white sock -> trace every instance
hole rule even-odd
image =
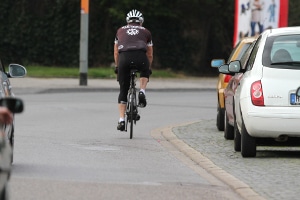
[[[143,92],[145,95],[145,90],[144,89],[140,89],[140,92]]]
[[[124,118],[120,118],[119,121],[119,122],[124,121],[126,120]]]

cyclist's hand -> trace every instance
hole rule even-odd
[[[118,67],[115,67],[114,71],[116,75],[117,73],[118,75]]]

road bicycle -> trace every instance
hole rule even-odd
[[[133,135],[133,124],[136,124],[136,120],[137,122],[140,118],[140,116],[138,113],[138,107],[137,100],[136,87],[137,73],[140,72],[136,69],[134,64],[132,63],[130,66],[131,71],[130,72],[130,85],[127,96],[126,114],[125,125],[125,130],[127,133],[127,129],[129,125],[130,127],[130,139],[132,139]]]

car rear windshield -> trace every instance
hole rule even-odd
[[[263,52],[263,60],[262,62],[264,66],[275,68],[280,68],[299,69],[300,71],[300,36],[299,34],[295,34],[293,35],[289,35],[273,36],[268,38]]]

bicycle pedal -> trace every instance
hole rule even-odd
[[[136,118],[137,121],[140,120],[140,115],[138,114],[137,113]]]

